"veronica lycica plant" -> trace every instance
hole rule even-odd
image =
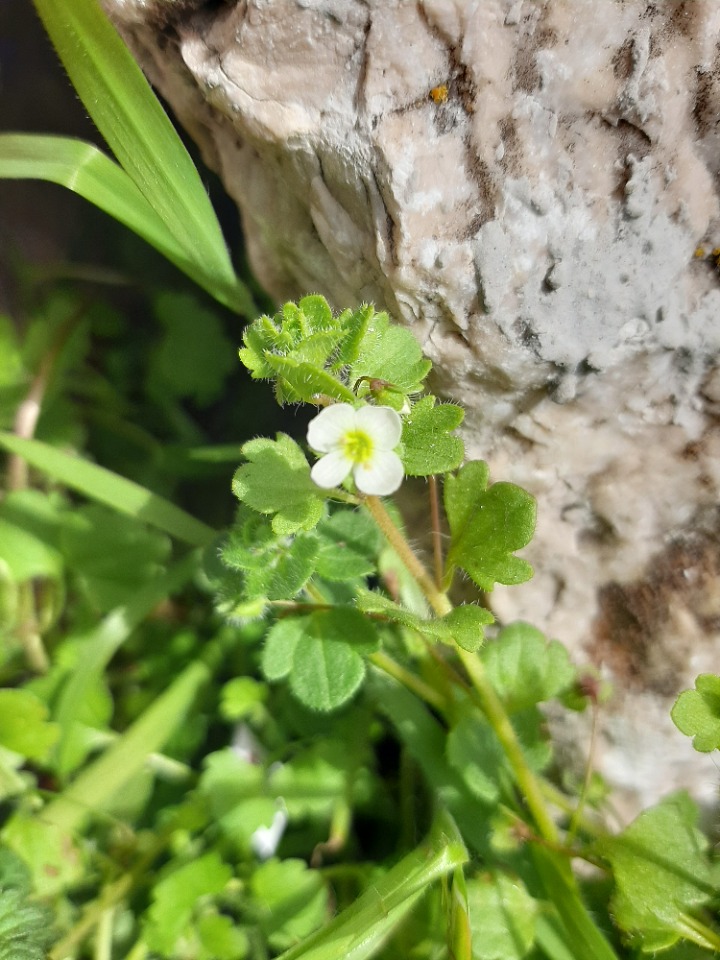
[[[532,537],[535,512],[533,498],[511,483],[489,484],[487,466],[479,461],[463,465],[463,443],[454,435],[463,411],[422,392],[429,367],[411,334],[368,306],[334,316],[322,297],[308,297],[250,325],[239,355],[254,377],[274,381],[278,401],[314,403],[322,408],[309,425],[306,443],[314,455],[310,463],[304,450],[286,435],[251,441],[242,448],[246,461],[235,474],[233,489],[243,504],[235,526],[220,549],[223,571],[214,573],[222,610],[231,617],[264,616],[269,621],[261,669],[269,681],[287,680],[294,695],[311,710],[331,711],[348,702],[363,684],[369,662],[446,717],[453,731],[453,752],[460,748],[457,695],[489,725],[522,799],[517,811],[542,843],[557,847],[562,841],[539,780],[504,704],[477,653],[492,613],[474,602],[454,606],[448,594],[454,571],[463,570],[482,589],[525,581],[533,572],[527,563],[513,554]],[[424,565],[382,497],[395,492],[405,476],[444,477],[444,507],[450,532],[447,552],[432,574]],[[582,904],[564,858],[550,854],[554,879],[545,893],[554,903],[567,942],[582,942],[582,959],[609,960],[615,955]],[[433,647],[438,643],[453,646],[466,673],[463,681],[442,655],[420,676],[394,654],[387,630],[392,625],[415,632]],[[402,573],[425,600],[407,605],[402,579],[391,589],[370,588],[366,577],[382,577],[380,531]],[[392,685],[381,698],[402,733],[410,729],[390,706],[395,698]],[[461,805],[452,810],[480,845],[484,842]],[[571,683],[573,672],[565,654],[561,685]],[[434,732],[424,742],[427,750],[436,751]],[[438,775],[437,757],[428,768],[432,779]],[[440,514],[437,502],[430,515]]]

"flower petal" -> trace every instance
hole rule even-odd
[[[377,450],[391,450],[399,443],[402,432],[402,422],[397,412],[392,408],[385,406],[374,407],[369,405],[361,408],[355,412],[357,427],[366,431],[372,438]]]
[[[350,404],[338,403],[325,408],[311,421],[308,427],[307,438],[308,445],[313,449],[320,452],[327,453],[339,447],[345,434],[349,431],[354,429],[356,420],[355,410]]]
[[[354,479],[359,491],[369,495],[384,496],[394,493],[401,485],[404,475],[404,470],[401,460],[395,453],[388,451],[378,451],[368,465],[357,464],[353,470]]]
[[[350,473],[353,464],[341,451],[337,450],[329,453],[317,461],[311,469],[311,479],[320,487],[324,489],[330,489],[339,485]]]

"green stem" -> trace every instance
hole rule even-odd
[[[115,907],[111,907],[104,912],[99,921],[96,933],[95,942],[94,960],[111,960],[112,948],[113,927],[115,914]]]
[[[439,495],[437,478],[433,475],[429,477],[429,490],[433,551],[434,575],[436,588],[441,589],[444,577],[444,566],[442,544],[442,535],[439,504]]]
[[[520,743],[505,708],[488,678],[482,662],[475,654],[459,649],[458,653],[469,675],[483,710],[502,746],[513,771],[517,784],[523,794],[541,837],[552,844],[558,843],[559,837],[557,828],[548,811],[539,782],[527,763]]]
[[[598,710],[597,703],[593,702],[592,707],[591,734],[583,782],[577,805],[570,822],[568,829],[568,842],[571,843],[577,831],[588,797],[591,781],[593,769],[593,761],[597,732]]]
[[[558,830],[547,808],[539,782],[527,763],[520,743],[505,708],[488,678],[481,660],[474,654],[458,648],[458,653],[470,678],[482,709],[502,746],[513,771],[517,785],[522,793],[541,837],[553,845],[559,842]],[[437,588],[433,579],[412,549],[403,534],[395,524],[379,498],[368,495],[365,499],[365,504],[388,541],[410,573],[416,580],[429,603],[438,616],[442,617],[454,609],[446,594]]]
[[[441,694],[416,675],[399,664],[382,650],[370,655],[369,659],[373,664],[398,681],[422,700],[441,712],[445,711],[447,707],[446,701]]]
[[[437,615],[441,617],[450,612],[453,608],[448,596],[437,588],[433,578],[410,546],[402,533],[394,523],[381,500],[374,496],[368,496],[363,499],[366,506],[389,543],[395,551],[408,571],[418,583],[430,605]]]

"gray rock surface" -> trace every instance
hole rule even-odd
[[[539,533],[526,555],[538,568],[530,585],[495,591],[491,603],[501,618],[524,617],[570,645],[577,660],[600,663],[618,687],[615,701],[604,711],[596,759],[605,775],[626,790],[628,812],[673,787],[692,785],[698,796],[714,799],[717,769],[697,757],[667,717],[675,693],[720,662],[720,430],[720,276],[710,251],[720,243],[718,176],[720,172],[720,5],[714,0],[419,0],[244,0],[208,4],[192,0],[104,0],[105,6],[240,208],[254,271],[278,300],[317,290],[339,307],[372,300],[411,327],[436,365],[436,390],[465,404],[468,454],[489,459],[495,476],[523,484],[540,499]]]

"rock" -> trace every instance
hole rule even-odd
[[[538,535],[526,554],[538,572],[528,586],[496,590],[491,605],[502,619],[525,617],[569,645],[577,660],[597,661],[613,677],[618,693],[604,715],[596,758],[602,771],[625,790],[628,813],[670,788],[691,785],[699,798],[714,799],[717,770],[695,754],[667,717],[674,695],[700,672],[717,669],[720,640],[719,383],[720,281],[712,249],[720,243],[718,176],[720,172],[720,6],[712,0],[650,4],[640,0],[423,0],[242,0],[209,4],[197,0],[104,0],[105,6],[240,208],[253,269],[278,300],[321,291],[338,307],[371,300],[411,327],[436,365],[435,390],[462,401],[468,411],[465,433],[469,456],[489,459],[495,477],[520,482],[540,499]]]

